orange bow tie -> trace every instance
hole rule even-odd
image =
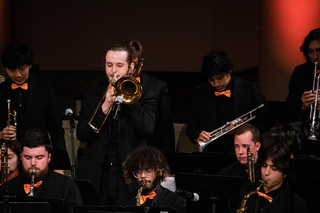
[[[136,77],[136,79],[140,84],[141,82],[141,81],[140,77]]]
[[[12,90],[14,90],[18,88],[23,88],[21,89],[27,90],[28,88],[28,83],[25,83],[21,85],[18,85],[14,83],[12,83],[11,86]]]
[[[232,96],[231,95],[231,91],[230,90],[226,90],[226,91],[219,92],[215,92],[215,96],[219,96],[224,95],[228,97]]]
[[[151,192],[147,195],[141,195],[140,198],[140,205],[142,205],[149,197],[149,199],[153,199],[156,195],[157,194],[153,191]]]
[[[257,192],[259,196],[263,197],[269,201],[270,203],[274,200],[272,198],[264,193],[257,191],[259,192]]]
[[[31,185],[29,184],[24,184],[24,190],[26,194],[29,194]],[[35,182],[34,187],[39,188],[42,183],[42,181],[40,181],[36,183]]]

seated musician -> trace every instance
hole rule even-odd
[[[237,160],[221,170],[218,175],[234,176],[243,177],[249,178],[248,163],[248,147],[250,152],[254,157],[254,165],[256,165],[258,158],[258,153],[261,147],[260,136],[259,130],[255,125],[246,123],[242,125],[234,130],[234,149]],[[255,174],[256,179],[260,180],[260,170],[255,166],[254,167]]]
[[[7,164],[8,166],[7,171],[2,171],[2,167],[0,167],[1,172],[1,180],[2,180],[1,184],[2,184],[7,181],[10,180],[15,177],[18,176],[19,172],[20,161],[18,156],[20,155],[20,144],[15,140],[10,140],[10,141],[6,143],[7,151]],[[0,166],[3,165],[1,163],[0,161]]]
[[[161,186],[161,181],[163,181],[166,177],[170,176],[170,170],[165,157],[163,153],[156,148],[149,146],[145,147],[142,147],[135,150],[130,154],[128,155],[126,159],[123,163],[123,167],[124,175],[126,182],[131,185],[133,190],[128,194],[128,198],[122,202],[123,205],[128,206],[160,207],[170,207],[174,208],[179,212],[183,212],[183,207],[184,199],[178,195],[171,191]],[[137,193],[139,188],[142,189],[141,193]]]
[[[38,129],[31,129],[26,132],[25,136],[22,140],[22,151],[20,155],[22,164],[22,172],[16,177],[7,182],[0,187],[0,196],[8,195],[9,196],[26,197],[32,193],[34,198],[49,199],[63,199],[66,206],[66,211],[72,212],[73,206],[76,205],[82,205],[82,199],[79,190],[73,180],[68,177],[49,170],[49,164],[51,160],[51,143],[46,133]],[[34,181],[34,187],[29,186],[33,179]],[[36,170],[33,174],[32,170]]]
[[[202,65],[201,71],[205,76],[208,82],[195,88],[190,104],[187,130],[187,134],[191,142],[204,142],[210,139],[210,132],[241,116],[263,104],[265,107],[259,110],[259,115],[251,121],[257,125],[261,133],[268,131],[270,127],[270,123],[268,118],[266,115],[266,100],[256,84],[241,79],[232,75],[232,65],[231,60],[225,52],[214,50],[204,57]],[[233,136],[229,134],[226,134],[207,146],[205,150],[207,152],[226,152],[233,153]]]
[[[241,203],[238,209],[248,208],[245,212],[250,213],[262,212],[273,213],[290,213],[297,212],[302,213],[307,212],[307,203],[290,189],[289,185],[286,180],[287,180],[289,172],[289,168],[291,153],[287,145],[283,143],[273,143],[268,146],[265,149],[259,157],[258,162],[261,167],[261,176],[264,184],[261,187],[261,183],[257,182],[254,183],[250,182],[244,184],[240,191],[241,200],[246,195],[252,192],[247,201]]]

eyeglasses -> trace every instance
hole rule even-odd
[[[143,176],[147,178],[151,177],[152,173],[153,173],[153,169],[147,169],[145,170],[137,170],[133,172],[133,176],[136,178],[140,178],[142,176],[143,172],[145,176]]]

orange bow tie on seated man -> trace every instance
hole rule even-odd
[[[153,191],[151,192],[147,195],[141,195],[140,198],[140,205],[142,205],[149,197],[149,199],[153,199],[156,195],[157,194]]]
[[[25,194],[29,194],[31,186],[31,184],[24,184],[24,191],[27,193]],[[40,181],[36,183],[35,182],[34,187],[39,188],[42,183],[42,181]]]
[[[231,95],[231,91],[229,90],[231,89],[220,92],[215,92],[215,96],[219,96],[224,95],[228,97],[232,96]]]

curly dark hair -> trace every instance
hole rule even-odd
[[[311,42],[315,40],[320,40],[320,28],[316,28],[318,29],[315,29],[309,32],[309,33],[306,37],[304,41],[302,46],[300,47],[300,51],[303,52],[304,55],[307,61],[307,62],[311,62],[311,61],[308,54],[308,47]]]
[[[203,61],[201,71],[208,79],[215,75],[220,75],[228,73],[232,70],[233,66],[229,57],[228,54],[223,51],[219,50],[213,50],[207,55],[203,58]]]
[[[133,176],[133,172],[140,169],[153,169],[158,177],[159,177],[161,181],[165,179],[166,177],[170,176],[170,169],[166,160],[165,156],[161,151],[154,147],[148,146],[144,147],[142,147],[138,148],[132,152],[127,156],[125,160],[122,164],[123,168],[124,176],[126,183],[130,183],[135,181],[137,179]]]

